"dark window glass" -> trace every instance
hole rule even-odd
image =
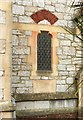
[[[51,33],[50,35],[48,31],[40,31],[42,32],[38,34],[37,39],[37,70],[51,70],[51,37],[52,39]]]

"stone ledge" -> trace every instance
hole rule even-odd
[[[10,112],[15,110],[15,106],[10,102],[6,101],[1,101],[0,104],[0,112]]]
[[[61,114],[65,113],[63,114],[70,113],[76,113],[78,110],[77,106],[76,108],[70,108],[69,110],[69,108],[55,109],[43,109],[45,110],[41,109],[43,110],[38,109],[36,110],[37,109],[33,110],[28,109],[30,110],[17,110],[16,112],[17,116],[21,116],[19,117],[23,116],[21,117],[26,116],[35,116],[39,115],[37,116],[44,115],[48,115],[53,114],[51,115],[56,114]]]
[[[41,100],[39,101],[44,100],[51,100],[64,99],[77,99],[77,96],[74,95],[74,93],[24,93],[22,94],[16,93],[12,96],[15,98],[16,102],[21,101],[28,101],[32,100],[30,101]]]

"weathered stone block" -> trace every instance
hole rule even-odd
[[[58,58],[62,60],[63,59],[68,59],[68,56],[66,55],[63,56],[63,53],[62,55],[58,55]]]
[[[34,6],[28,6],[28,9],[26,6],[25,10],[29,12],[36,12],[38,9],[38,7]]]
[[[82,52],[80,49],[79,51],[75,51],[77,52],[75,53],[79,55],[80,54],[81,56]]]
[[[28,41],[27,38],[23,37],[19,37],[19,45],[24,46],[28,45]]]
[[[24,47],[18,46],[18,47],[17,46],[13,47],[13,54],[19,55],[17,54],[24,54],[22,55],[26,54],[26,55],[30,54],[30,47],[27,47],[23,46]]]
[[[72,84],[74,82],[74,78],[70,77],[69,76],[66,80],[67,85],[68,84]]]
[[[19,102],[21,103],[17,102],[16,107],[17,110],[23,110],[30,109],[34,109],[34,102]]]
[[[56,90],[58,92],[67,92],[68,85],[57,85]]]
[[[25,15],[24,14],[24,6],[14,5],[13,4],[12,9],[13,14]]]
[[[19,16],[19,22],[26,23],[33,23],[33,21],[30,17],[24,16]]]
[[[63,108],[67,108],[65,107],[70,108],[74,107],[73,108],[77,107],[77,100],[72,99],[70,100],[62,100],[50,101],[50,108],[54,108],[56,109],[59,108],[57,109]]]
[[[69,76],[73,76],[72,77],[76,76],[76,71],[71,71],[73,70],[69,71]]]
[[[46,5],[45,8],[46,9],[53,12],[54,10],[55,12],[55,7],[50,5]]]
[[[58,65],[58,70],[66,70],[66,65]]]
[[[31,71],[32,70],[32,66],[30,65],[31,66],[27,65],[23,65],[22,64],[21,69],[26,70],[30,70]]]
[[[68,71],[59,71],[59,75],[62,75],[60,76],[64,75],[68,75]]]
[[[60,76],[61,80],[66,80],[67,76],[61,76],[61,78]]]
[[[23,88],[24,86],[20,88],[19,86],[16,90],[16,93],[29,93],[28,90],[29,92],[28,88]]]
[[[18,22],[18,20],[17,16],[13,16],[12,18],[13,22]]]
[[[18,45],[18,39],[17,35],[12,35],[12,45]]]
[[[64,60],[59,60],[59,64],[64,65],[71,64],[71,59],[62,59]]]
[[[26,88],[27,87],[31,87],[32,85],[32,80],[27,80],[25,83]]]
[[[73,41],[72,46],[77,47],[78,45],[78,43],[74,42]]]
[[[73,41],[73,35],[69,34],[65,34],[65,37],[71,41]]]
[[[63,50],[63,54],[68,55],[75,55],[76,52],[74,47],[64,47]]]
[[[12,34],[15,35],[21,35],[23,33],[19,30],[12,30]]]
[[[68,21],[68,27],[73,28],[75,28],[74,22],[72,21]]]
[[[30,54],[30,47],[20,47],[19,45],[19,54],[26,54],[26,55]]]
[[[16,71],[20,70],[20,65],[18,65],[18,61],[17,63],[18,59],[15,60],[15,59],[12,60],[13,64],[13,70]]]
[[[64,102],[64,100],[58,100],[54,101],[50,101],[50,108],[51,108],[54,109],[52,108],[58,109],[56,108],[61,108],[65,107]]]
[[[35,109],[45,109],[49,108],[49,101],[35,101],[34,105],[35,103]]]
[[[45,3],[45,4],[50,5],[52,4],[50,3],[54,0],[49,1],[51,0],[45,0]],[[44,0],[43,0],[43,1],[44,1]]]
[[[72,107],[70,108],[74,107],[72,108],[77,107],[77,100],[72,99],[70,100],[65,100],[65,107],[69,107],[67,108]]]
[[[45,3],[44,5],[44,0],[40,1],[35,1],[37,0],[33,1],[33,6],[40,7],[44,7]]]
[[[60,42],[60,46],[71,46],[71,41],[69,40],[61,40]]]
[[[61,3],[64,4],[66,3],[66,0],[62,0],[61,2],[61,0],[57,0],[57,2],[61,4]]]
[[[28,0],[30,1],[26,0],[23,0],[22,4],[24,5],[31,6],[32,6],[32,1]]]
[[[66,20],[71,20],[72,19],[71,15],[67,14],[64,16],[65,21]]]
[[[16,71],[12,71],[12,76],[17,76],[18,72]]]
[[[54,15],[56,16],[60,19],[64,19],[62,18],[64,17],[62,13],[55,12],[52,14],[56,14]]]
[[[19,83],[20,81],[20,77],[18,76],[12,76],[12,83]]]
[[[23,3],[23,0],[16,0],[15,2],[20,5],[21,4]]]
[[[65,12],[65,5],[61,4],[55,4],[55,9],[56,11],[61,13],[64,12]]]
[[[30,71],[19,71],[18,74],[18,76],[30,76]]]
[[[74,70],[75,72],[75,65],[67,65],[67,70],[69,71]]]
[[[25,31],[25,35],[30,36],[32,35],[32,31]]]
[[[60,85],[65,85],[66,84],[65,80],[57,80],[57,83],[55,84]]]
[[[67,26],[67,20],[59,20],[54,24],[57,26]]]
[[[21,79],[21,80],[25,81],[29,80],[29,77],[25,76],[20,77]]]
[[[57,54],[60,55],[62,54],[62,48],[57,48]]]
[[[72,58],[72,64],[81,64],[82,62],[82,58]]]
[[[65,39],[65,34],[63,33],[58,33],[57,35],[58,39]]]
[[[29,17],[34,13],[32,12],[27,12],[26,10],[25,15]]]

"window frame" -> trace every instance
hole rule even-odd
[[[53,51],[51,49],[52,48],[52,42],[51,39],[52,39],[52,35],[49,33],[49,31],[41,31],[40,33],[38,33],[38,35],[37,35],[37,72],[51,72],[52,71],[52,53],[51,52]],[[41,63],[43,59],[43,62],[45,62],[45,58],[42,57],[45,57],[46,52],[48,52],[48,54],[49,56],[48,55],[46,59],[48,62],[45,63]],[[44,47],[46,47],[45,45],[47,45],[44,42],[48,42],[49,45],[46,46],[49,47],[49,49],[47,49],[48,51],[45,51],[44,53],[43,51],[46,50]],[[45,38],[41,38],[43,36],[44,37],[46,35],[49,39],[46,39],[46,41],[45,41]],[[45,68],[42,68],[41,64],[43,65],[43,67],[45,66],[45,64],[47,64],[47,66]],[[41,45],[41,42],[43,42],[43,44],[44,46]],[[41,56],[42,60],[40,59]],[[40,45],[39,45],[39,42],[40,42]],[[40,51],[38,51],[39,49]],[[39,66],[39,64],[41,65]],[[48,67],[50,65],[50,67]],[[43,50],[43,49],[45,49]],[[38,62],[40,62],[38,63]],[[44,35],[44,36],[43,35]],[[40,39],[39,38],[40,38]],[[50,44],[49,43],[50,43]],[[49,51],[49,52],[48,51]],[[40,53],[39,53],[40,52]],[[43,52],[43,53],[42,53]],[[42,53],[42,54],[41,54]],[[39,59],[40,59],[40,60]],[[47,63],[48,63],[48,64]]]
[[[31,53],[32,54],[28,55],[28,60],[27,58],[28,65],[29,63],[32,67],[30,79],[35,80],[40,80],[41,78],[41,76],[46,76],[55,78],[53,77],[58,76],[58,72],[57,68],[58,62],[58,56],[56,50],[59,45],[59,42],[57,38],[57,32],[54,30],[56,29],[54,29],[50,26],[36,25],[35,26],[35,30],[32,31],[32,36],[29,37],[29,42],[28,40],[29,44],[30,48],[31,46]],[[52,56],[51,69],[52,67],[51,71],[47,71],[41,72],[43,71],[37,71],[37,37],[38,33],[40,33],[42,31],[48,31],[49,28],[49,32],[52,36],[51,42],[51,46],[52,52],[51,51]]]

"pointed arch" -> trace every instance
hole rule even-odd
[[[55,15],[50,12],[50,11],[44,9],[39,11],[38,11],[33,14],[30,16],[34,21],[35,23],[39,23],[41,21],[45,19],[49,22],[50,22],[51,25],[55,23],[58,19]]]
[[[45,72],[45,71],[49,70],[47,71],[51,71],[51,41],[52,35],[48,32],[50,31],[40,31],[42,32],[38,34],[37,39],[37,70],[40,71],[40,70]]]

